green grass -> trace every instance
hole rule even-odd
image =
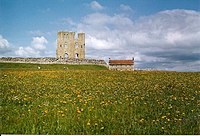
[[[199,134],[200,118],[200,72],[185,72],[181,73],[177,72],[169,72],[125,71],[93,70],[74,69],[68,70],[47,69],[43,70],[26,68],[7,69],[13,67],[12,63],[9,67],[8,63],[5,68],[1,68],[0,74],[1,106],[0,110],[1,116],[1,122],[0,126],[1,134],[141,134]]]
[[[73,70],[105,70],[108,69],[104,66],[96,65],[91,65],[93,64],[89,65],[88,64],[86,65],[77,65],[61,64],[39,64],[23,63],[1,63],[0,61],[0,69],[26,69],[31,70],[29,69],[35,70],[33,69],[38,70],[38,67],[40,67],[40,70],[68,70],[66,69]]]

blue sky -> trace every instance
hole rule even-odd
[[[108,58],[117,59],[129,59],[135,56],[136,68],[141,69],[151,68],[155,69],[185,71],[200,71],[200,5],[200,0],[95,0],[97,1],[89,0],[0,0],[0,57],[6,57],[10,56],[15,57],[55,57],[56,41],[58,31],[65,31],[86,32],[86,57],[88,58],[103,59],[108,60]]]

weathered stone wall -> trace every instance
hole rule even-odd
[[[89,64],[102,65],[107,66],[107,63],[103,60],[87,59],[60,59],[48,57],[42,58],[19,58],[15,57],[17,58],[7,57],[2,57],[1,59],[0,57],[0,62],[5,62],[22,63],[27,63],[44,64]]]
[[[126,70],[132,71],[133,69],[134,71],[134,65],[121,65],[117,64],[119,65],[109,65],[109,70],[123,70],[121,71]]]

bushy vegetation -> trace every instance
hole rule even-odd
[[[167,72],[127,71],[91,70],[62,70],[50,69],[52,70],[31,69],[27,68],[23,69],[8,69],[9,65],[6,69],[2,68],[0,73],[1,107],[1,127],[0,125],[1,134],[199,134],[200,118],[200,72],[192,73]]]

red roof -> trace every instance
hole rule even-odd
[[[109,60],[109,65],[133,65],[134,63],[134,61],[132,60]]]

